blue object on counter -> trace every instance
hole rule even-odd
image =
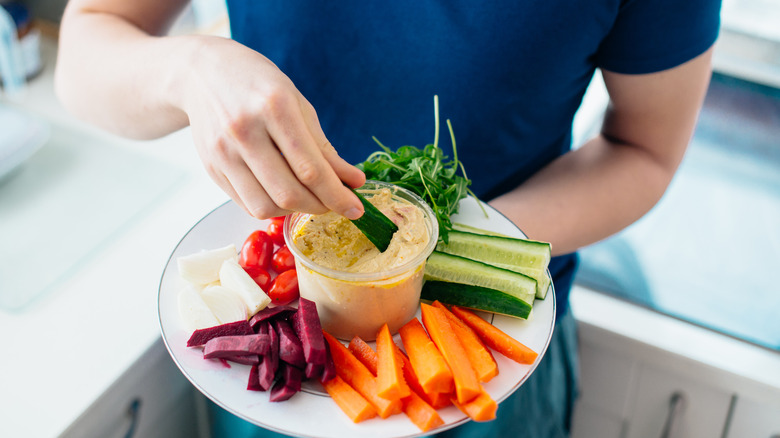
[[[12,98],[17,96],[25,87],[25,77],[23,56],[19,42],[16,23],[9,12],[4,7],[0,7],[0,76],[5,94]]]

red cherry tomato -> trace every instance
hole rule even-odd
[[[283,222],[274,221],[272,220],[269,224],[266,231],[275,244],[279,246],[285,245],[284,237],[283,232]]]
[[[286,216],[276,216],[278,217],[274,217],[270,218],[270,221],[273,222],[280,223],[278,224],[283,224],[284,220],[285,220]]]
[[[269,235],[264,231],[260,230],[256,230],[248,236],[243,245],[241,251],[239,258],[239,263],[243,268],[259,267],[265,270],[270,269],[274,248],[274,244]]]
[[[291,269],[281,273],[274,279],[268,292],[268,295],[275,304],[280,305],[287,304],[299,297],[299,289],[296,269]]]
[[[283,245],[275,252],[272,258],[272,266],[275,271],[279,273],[295,268],[295,262],[294,257],[289,249],[286,245]]]
[[[267,292],[271,284],[271,276],[268,271],[258,266],[253,266],[251,267],[245,267],[244,269],[247,273],[258,285],[264,292]]]

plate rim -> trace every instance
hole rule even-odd
[[[169,341],[162,318],[161,303],[164,283],[175,254],[187,237],[202,223],[215,213],[231,204],[235,205],[234,201],[229,199],[216,206],[190,226],[174,246],[167,259],[158,283],[157,300],[157,309],[158,323],[162,340],[169,355],[177,367],[192,385],[212,402],[233,415],[258,427],[284,434],[290,434],[304,438],[318,438],[320,435],[312,435],[282,428],[275,425],[260,422],[233,409],[203,387],[184,367],[177,358]],[[551,280],[545,300],[552,300],[552,305],[550,327],[547,333],[543,348],[539,353],[536,360],[522,377],[499,397],[494,397],[498,405],[518,390],[536,370],[549,348],[556,323],[557,304],[554,284],[548,267],[547,274]],[[502,213],[486,203],[469,195],[467,199],[474,201],[491,212],[499,215],[518,230],[524,238],[528,238],[526,234],[521,228]],[[454,421],[447,423],[435,429],[437,433],[454,428],[470,421],[469,417],[465,416]],[[392,435],[393,438],[414,438],[429,435],[432,431],[424,432],[418,429],[415,433],[399,435]],[[488,312],[482,312],[490,315],[489,321],[493,326],[497,317],[510,319],[512,317]],[[303,390],[308,396],[324,398],[328,395],[311,391]]]

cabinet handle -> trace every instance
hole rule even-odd
[[[140,398],[134,398],[128,406],[126,415],[129,419],[129,425],[127,430],[125,434],[124,433],[124,438],[132,438],[135,434],[139,419],[140,414],[141,400]]]
[[[675,425],[678,418],[683,412],[687,403],[686,395],[678,390],[671,395],[669,402],[669,410],[660,438],[673,438],[674,436]]]

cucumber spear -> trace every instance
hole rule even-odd
[[[352,189],[364,206],[364,214],[359,218],[352,221],[363,234],[383,253],[387,248],[394,234],[398,229],[396,224],[358,192]]]

